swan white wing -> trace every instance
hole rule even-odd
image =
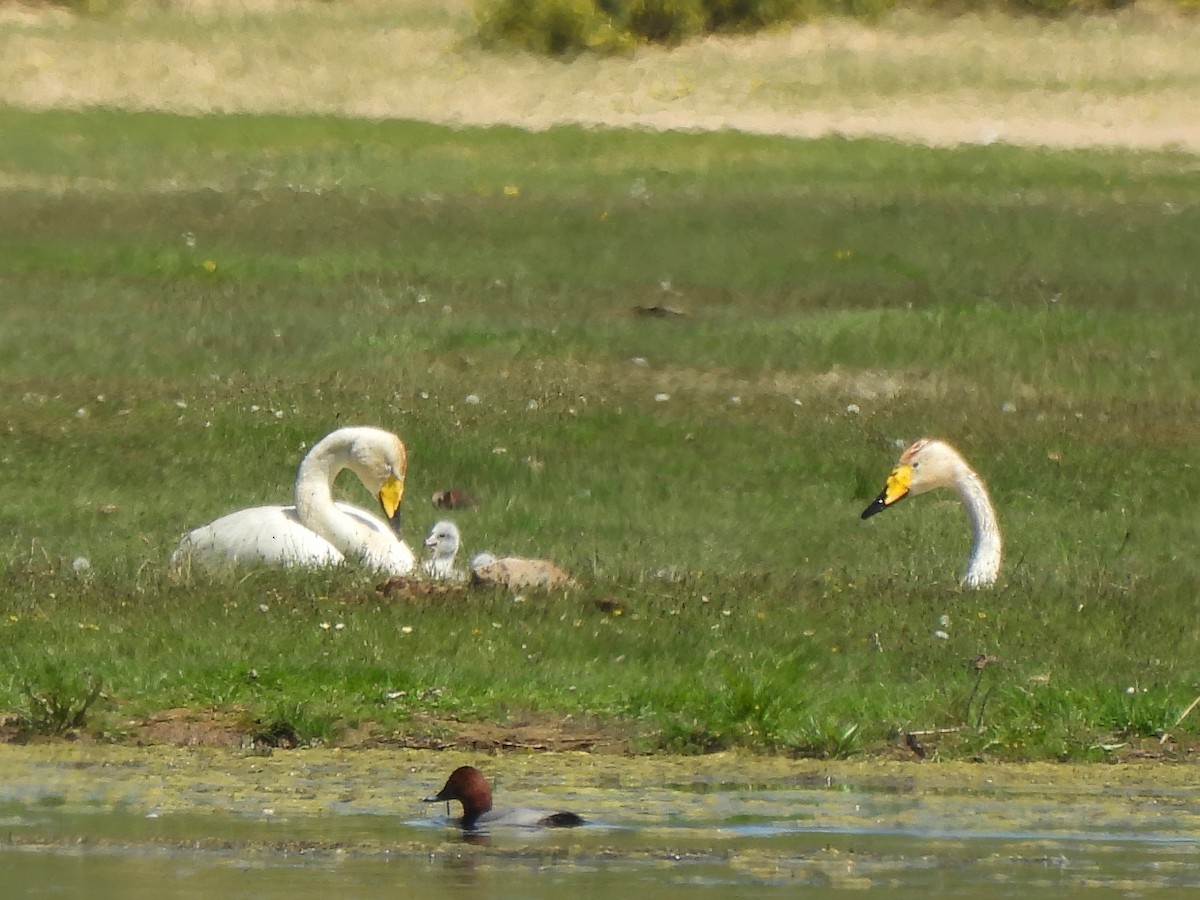
[[[187,563],[200,568],[217,568],[241,565],[257,565],[320,567],[340,564],[345,557],[332,544],[300,523],[294,506],[262,506],[236,511],[194,530],[185,536],[171,558],[172,565],[177,567]]]
[[[323,567],[341,564],[346,557],[333,544],[300,523],[294,506],[266,506],[250,508],[231,513],[189,533],[171,556],[171,564],[177,568],[187,563],[199,568],[217,568],[248,565]],[[389,574],[408,574],[415,565],[415,556],[409,547],[395,536],[388,524],[362,509],[346,503],[336,503],[337,508],[355,522],[357,532],[352,554],[371,568]]]
[[[357,532],[353,539],[355,546],[347,548],[347,554],[357,557],[368,567],[390,575],[402,575],[410,573],[416,565],[416,556],[406,542],[398,538],[388,523],[368,511],[344,502],[335,502],[336,508],[354,520]]]

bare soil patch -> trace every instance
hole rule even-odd
[[[199,746],[229,748],[245,747],[251,743],[244,716],[235,711],[208,709],[174,708],[153,714],[134,726],[130,741],[140,745]]]
[[[514,717],[504,722],[469,722],[420,716],[401,732],[390,733],[374,723],[363,723],[349,729],[333,742],[333,746],[350,749],[389,747],[416,749],[487,751],[525,750],[530,751],[583,751],[624,753],[629,751],[629,735],[614,726],[567,717],[528,714]],[[290,750],[295,744],[285,735],[264,735],[262,729],[237,710],[176,708],[158,712],[131,726],[128,742],[140,745],[197,746],[232,749],[276,746]]]
[[[424,750],[457,750],[483,752],[518,751],[580,751],[627,754],[633,750],[631,730],[618,725],[568,716],[529,713],[513,715],[503,722],[466,722],[421,714],[400,731],[390,731],[373,722],[362,722],[342,732],[329,746],[345,749],[384,747]],[[27,734],[17,713],[0,711],[0,745],[64,740],[88,744],[97,742],[93,727],[103,734],[102,742],[111,743],[115,735],[121,735],[118,743],[135,746],[201,747],[231,750],[293,749],[300,743],[286,725],[277,728],[255,720],[241,708],[181,707],[162,710],[140,719],[127,720],[119,725],[97,722],[56,739]]]
[[[391,732],[370,721],[351,727],[326,745],[328,749],[355,750],[385,749],[415,751],[448,751],[491,754],[513,752],[578,752],[629,757],[643,754],[632,731],[621,724],[533,713],[512,716],[505,722],[466,722],[420,714],[401,731]],[[140,747],[204,748],[255,753],[294,749],[301,745],[281,735],[269,736],[240,709],[175,708],[157,712],[140,721],[127,723],[122,745]],[[1115,742],[1107,760],[1112,763],[1194,763],[1200,750],[1200,740],[1164,738],[1134,738]],[[954,728],[941,737],[926,738],[920,754],[901,737],[891,744],[874,748],[865,756],[873,760],[914,763],[941,758],[938,750],[945,749],[949,758],[956,758]],[[16,714],[0,712],[0,744],[53,743],[112,744],[111,735],[99,741],[86,730],[55,738],[31,737],[22,732]]]

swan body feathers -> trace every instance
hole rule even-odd
[[[407,464],[406,449],[398,437],[384,430],[368,427],[351,427],[335,430],[312,447],[301,463],[296,478],[294,505],[253,507],[230,513],[187,534],[171,556],[172,567],[223,568],[245,565],[293,567],[327,567],[351,561],[388,574],[405,574],[415,567],[415,556],[400,536],[400,510]],[[379,501],[387,521],[357,506],[332,500],[332,487],[337,474],[348,468]]]

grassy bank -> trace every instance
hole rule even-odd
[[[1199,356],[1196,352],[1200,180],[1191,156],[1039,152],[993,147],[940,152],[881,143],[560,129],[541,134],[337,120],[0,111],[0,236],[0,485],[0,707],[46,719],[42,697],[76,708],[93,684],[104,690],[87,715],[91,728],[117,737],[150,712],[180,706],[241,711],[247,728],[287,724],[303,738],[334,739],[361,722],[381,736],[429,740],[476,722],[575,721],[630,734],[636,748],[697,750],[734,746],[835,755],[886,746],[906,731],[951,728],[943,753],[1080,759],[1164,730],[1185,741],[1200,728],[1200,715],[1173,724],[1200,690],[1197,615]],[[583,584],[565,596],[382,599],[369,575],[259,573],[222,580],[172,580],[164,560],[182,531],[243,505],[287,501],[302,448],[343,422],[391,427],[409,443],[408,538],[418,542],[438,515],[427,498],[446,486],[472,490],[483,506],[457,516],[467,548],[552,556]],[[1006,567],[995,591],[958,589],[970,535],[953,496],[922,496],[866,523],[858,518],[905,442],[927,434],[951,439],[989,481],[1006,540]],[[650,306],[679,308],[681,316],[637,315]],[[980,652],[1000,662],[977,671],[967,662]]]

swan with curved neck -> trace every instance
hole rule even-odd
[[[346,427],[333,432],[314,445],[300,464],[295,485],[294,506],[258,506],[231,513],[187,534],[170,559],[174,567],[224,568],[236,565],[260,565],[318,567],[337,565],[348,559],[378,571],[396,575],[409,573],[415,565],[415,556],[400,535],[400,506],[404,490],[407,456],[404,444],[394,434],[372,427]],[[349,468],[380,503],[387,521],[353,505],[333,501],[332,487],[338,473]]]
[[[965,510],[973,532],[973,542],[963,584],[973,588],[991,586],[998,578],[1002,553],[1002,541],[994,508],[983,480],[953,447],[939,440],[921,438],[904,451],[888,478],[884,489],[863,512],[861,518],[866,519],[894,505],[909,495],[917,495],[939,488],[948,488],[956,492]]]

